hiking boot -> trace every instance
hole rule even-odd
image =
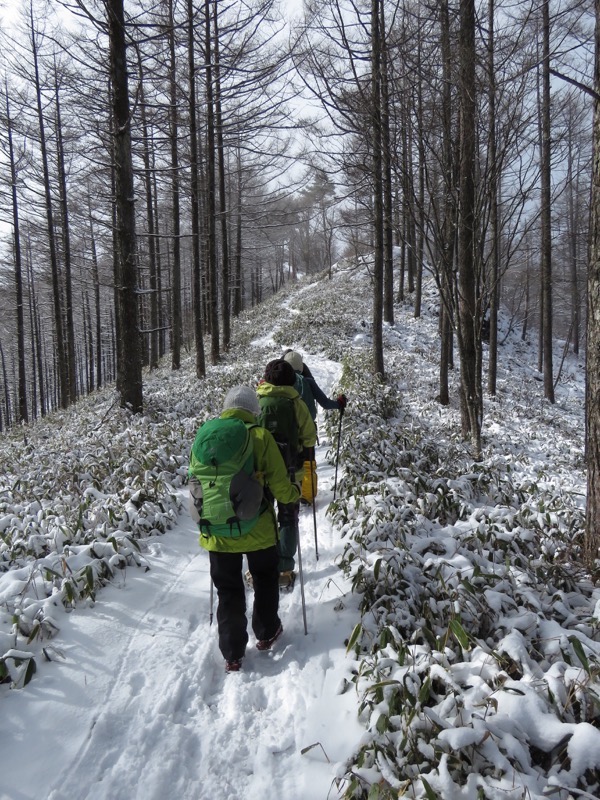
[[[295,580],[295,573],[291,570],[287,571],[283,571],[279,573],[279,585],[280,589],[284,589],[289,591],[293,588]]]
[[[280,638],[283,633],[283,628],[281,624],[280,624],[275,634],[271,638],[257,641],[256,646],[257,650],[261,651],[265,651],[270,650],[274,643]]]
[[[242,659],[235,659],[237,660],[225,661],[225,671],[229,673],[230,672],[237,672],[241,670],[242,664]]]

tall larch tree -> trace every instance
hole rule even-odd
[[[63,313],[63,303],[56,240],[56,233],[50,176],[49,158],[46,137],[46,124],[40,72],[38,39],[32,2],[29,11],[30,41],[33,63],[37,118],[38,118],[40,151],[42,163],[46,219],[52,286],[53,308],[58,394],[58,401],[61,407],[66,408],[69,404],[67,353],[65,343]]]
[[[542,63],[541,144],[541,233],[542,237],[541,248],[542,312],[541,327],[543,359],[544,393],[547,400],[554,404],[554,391],[552,339],[553,326],[552,253],[551,186],[551,154],[552,148],[551,137],[550,98],[550,23],[549,0],[542,0]]]
[[[373,371],[384,379],[385,375],[383,352],[383,310],[384,288],[384,171],[382,121],[382,56],[380,0],[372,0],[371,9],[371,110],[373,202],[374,248],[373,283]]]
[[[128,82],[126,32],[123,0],[106,0],[112,96],[114,177],[115,191],[115,247],[115,292],[118,309],[117,317],[118,323],[117,336],[120,343],[117,365],[117,388],[120,394],[121,405],[136,413],[141,413],[143,409],[142,367],[138,304],[138,282],[136,248],[136,230],[134,200],[134,187],[131,145],[131,119]]]
[[[17,331],[18,397],[18,421],[28,423],[28,409],[25,352],[24,298],[23,293],[23,277],[17,184],[17,166],[12,133],[13,123],[11,117],[8,83],[5,79],[6,107],[6,120],[8,139],[11,180],[12,214],[13,222],[13,249],[15,280]]]
[[[476,103],[475,90],[476,84],[475,7],[474,0],[460,0],[459,65],[460,133],[460,154],[459,177],[460,197],[458,223],[458,332],[461,372],[461,414],[463,434],[470,437],[475,457],[479,457],[481,446],[481,389],[477,368],[477,346],[481,347],[481,340],[476,334],[477,317],[476,302],[475,258],[475,173]]]
[[[593,145],[590,245],[588,271],[586,389],[586,447],[587,469],[587,497],[585,543],[585,553],[590,564],[594,564],[598,557],[600,546],[600,0],[595,0],[595,41]]]

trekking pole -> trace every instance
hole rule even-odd
[[[305,636],[308,632],[307,627],[306,608],[304,588],[304,583],[302,562],[300,538],[300,532],[298,527],[297,545],[298,563],[298,568],[300,580],[302,609]]]
[[[306,608],[304,586],[304,582],[302,560],[301,551],[300,534],[298,518],[296,516],[296,523],[295,521],[297,540],[298,570],[300,580],[302,611],[303,615],[304,631],[306,636],[308,632],[307,627]],[[290,467],[289,476],[291,482],[295,484],[295,470]]]
[[[214,584],[211,577],[210,590],[210,607],[209,624],[212,625],[213,619],[213,614],[214,592]]]
[[[317,498],[313,497],[312,505],[313,509],[314,536],[315,542],[315,549],[316,559],[318,562],[319,558],[318,543],[317,532],[316,509],[315,505],[316,503],[316,499]]]
[[[340,408],[340,414],[338,434],[338,438],[336,460],[335,476],[334,489],[333,500],[337,499],[336,498],[337,484],[337,479],[339,459],[341,441],[342,425],[343,414],[344,412],[343,408]]]
[[[317,562],[319,558],[316,513],[316,459],[315,449],[313,446],[311,457],[309,463],[311,464],[310,471],[310,480],[312,492],[312,506],[314,530],[315,552]]]

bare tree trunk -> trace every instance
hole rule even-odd
[[[586,449],[587,471],[587,494],[585,544],[585,555],[590,566],[594,566],[598,558],[600,545],[600,99],[600,0],[595,0],[595,54],[594,85],[595,91],[593,133],[593,153],[590,242],[588,273],[586,387]]]
[[[489,182],[490,210],[490,229],[491,247],[489,277],[489,323],[488,391],[491,396],[496,396],[498,341],[499,272],[499,231],[498,208],[498,181],[496,127],[496,118],[495,51],[494,23],[495,7],[495,0],[488,0],[488,27],[489,31],[488,48],[488,103],[489,107],[488,118],[488,124],[490,177]]]
[[[449,374],[451,359],[454,322],[452,315],[454,306],[453,292],[454,288],[453,268],[455,247],[455,206],[453,194],[454,176],[452,137],[451,89],[452,82],[449,11],[447,0],[440,2],[440,37],[442,57],[443,83],[442,114],[442,158],[444,205],[444,216],[441,249],[440,292],[440,358],[439,381],[439,402],[443,405],[449,405]]]
[[[543,28],[542,123],[541,191],[542,251],[542,292],[543,296],[542,313],[544,395],[552,404],[555,400],[554,391],[552,341],[553,330],[552,307],[552,270],[551,189],[551,132],[550,109],[550,35],[549,0],[543,0],[542,5]]]
[[[416,260],[416,234],[415,215],[413,163],[412,140],[412,126],[410,120],[410,114],[407,114],[406,140],[404,145],[407,151],[406,162],[407,166],[406,175],[406,188],[404,204],[406,209],[407,278],[407,291],[412,295],[415,290]]]
[[[234,316],[238,316],[244,308],[244,288],[242,272],[242,177],[241,149],[238,141],[236,155],[237,173],[236,228],[235,261],[235,281],[233,307]]]
[[[196,79],[194,27],[194,7],[193,0],[187,0],[188,32],[188,78],[190,130],[190,183],[191,205],[192,253],[192,309],[194,336],[196,352],[195,366],[196,370],[196,377],[200,379],[204,377],[206,373],[202,318],[202,297],[200,229],[199,168],[198,162],[199,158],[197,120]]]
[[[172,259],[171,302],[172,313],[171,318],[172,370],[180,369],[181,359],[182,314],[181,305],[180,222],[180,188],[178,148],[178,105],[175,46],[175,25],[173,5],[173,0],[169,0],[168,6],[169,16],[169,48],[170,58],[169,71],[170,93],[170,129],[171,163],[172,221]]]
[[[417,81],[418,142],[417,146],[418,156],[418,177],[419,181],[418,192],[418,212],[419,216],[418,233],[418,240],[416,264],[414,311],[415,319],[421,316],[422,299],[423,269],[425,246],[425,176],[426,162],[423,132],[423,79],[420,74]],[[421,72],[421,61],[422,45],[420,32],[417,44],[418,51],[417,58],[418,71]]]
[[[155,237],[156,281],[156,291],[157,297],[156,306],[158,317],[157,321],[158,329],[158,359],[162,358],[167,352],[166,341],[166,332],[168,321],[166,318],[169,314],[165,312],[165,304],[164,299],[162,265],[163,262],[161,244],[161,229],[159,211],[158,193],[155,164],[153,137],[151,133],[150,149],[152,184],[153,228]]]
[[[383,179],[381,106],[381,54],[379,0],[371,0],[371,37],[372,41],[371,62],[372,77],[371,82],[372,155],[373,209],[374,255],[373,281],[374,285],[373,308],[373,371],[384,379],[385,375],[383,352],[383,304],[384,238]]]
[[[27,398],[27,390],[25,352],[25,332],[22,266],[17,187],[17,168],[13,146],[12,129],[8,88],[8,83],[5,79],[6,105],[6,121],[8,136],[9,153],[11,177],[12,203],[14,259],[16,304],[17,332],[18,389],[18,417],[17,422],[29,422]]]
[[[86,290],[83,298],[84,328],[84,351],[88,357],[85,360],[87,365],[86,370],[87,380],[86,393],[90,393],[93,391],[95,382],[95,367],[92,324],[92,319],[89,295]]]
[[[64,277],[65,295],[65,313],[67,368],[69,396],[69,402],[74,403],[77,397],[76,355],[72,281],[72,266],[70,236],[70,226],[67,195],[67,185],[61,117],[57,68],[55,62],[55,92],[56,114],[57,154],[58,173],[60,192],[60,200],[62,231]]]
[[[29,325],[30,344],[31,376],[31,399],[30,403],[31,419],[34,420],[38,417],[38,366],[36,358],[36,349],[38,345],[36,320],[37,310],[34,303],[34,294],[31,282],[29,286],[28,297]],[[25,267],[25,272],[29,283],[29,277],[30,263],[26,258]]]
[[[218,364],[220,355],[218,307],[218,287],[216,237],[216,159],[213,74],[212,62],[213,56],[211,25],[211,0],[205,0],[204,5],[205,25],[206,103],[207,150],[206,159],[207,187],[207,230],[208,298],[208,320],[211,336],[211,358],[212,364]]]
[[[117,361],[117,382],[121,397],[121,406],[141,414],[143,407],[141,353],[138,317],[137,276],[133,171],[131,155],[131,122],[129,101],[123,0],[107,0],[106,5],[108,21],[112,90],[112,107],[114,123],[114,158],[116,229],[117,327],[116,335],[121,347],[121,359]]]
[[[574,353],[579,355],[580,326],[581,324],[580,313],[579,282],[577,266],[578,262],[579,203],[577,198],[579,193],[579,179],[574,177],[573,162],[574,156],[573,151],[572,128],[570,124],[567,131],[568,143],[568,157],[566,186],[567,198],[567,226],[569,275],[571,302],[571,332],[570,339]]]
[[[2,370],[2,374],[4,389],[5,419],[5,427],[9,428],[11,424],[11,410],[9,386],[4,352],[0,339],[0,362]]]
[[[527,255],[527,262],[525,278],[525,308],[523,320],[523,324],[521,337],[522,341],[526,341],[528,330],[530,311],[530,268],[529,255]]]
[[[219,202],[219,212],[221,239],[221,301],[222,339],[223,349],[226,353],[229,349],[231,332],[230,311],[231,306],[230,297],[230,258],[228,236],[228,221],[226,195],[225,154],[222,111],[219,39],[218,0],[214,0],[214,48],[215,106],[215,116],[218,162]]]
[[[95,369],[96,377],[96,387],[100,389],[103,383],[102,354],[102,332],[101,319],[100,296],[100,283],[96,244],[91,207],[91,200],[89,190],[88,191],[88,216],[90,232],[90,244],[92,263],[92,271],[94,291],[95,344],[95,353],[96,365]]]
[[[459,85],[461,122],[460,127],[460,195],[458,237],[458,304],[459,316],[458,334],[460,350],[461,382],[461,413],[463,432],[465,436],[469,435],[474,449],[474,458],[479,458],[481,450],[481,393],[477,377],[477,321],[474,251],[475,202],[475,132],[476,128],[475,71],[476,50],[475,45],[475,13],[474,0],[460,0],[460,36],[459,41],[460,63],[460,78]]]
[[[390,131],[389,69],[384,11],[384,0],[380,0],[380,35],[381,57],[381,130],[382,152],[383,198],[383,212],[384,286],[383,309],[384,320],[390,325],[394,325],[394,293],[393,282],[394,278],[393,259],[393,223],[392,200],[392,175]]]
[[[443,301],[440,306],[440,353],[439,376],[439,401],[441,405],[448,406],[450,402],[449,385],[449,375],[451,364],[453,330],[449,307]],[[450,291],[448,287],[443,291]]]
[[[33,7],[31,7],[30,20],[31,43],[34,66],[35,85],[43,174],[47,229],[52,281],[54,331],[55,335],[55,350],[57,362],[58,380],[58,401],[61,407],[66,408],[69,403],[69,394],[67,364],[63,326],[63,319],[59,271],[56,247],[55,232],[46,141],[42,96],[39,71],[37,41],[33,13]]]
[[[35,351],[35,360],[37,364],[37,370],[39,390],[39,402],[40,414],[43,418],[47,414],[48,407],[46,387],[47,388],[46,377],[44,369],[43,337],[42,335],[40,315],[36,296],[35,281],[33,269],[33,260],[31,252],[31,244],[28,236],[26,242],[27,258],[26,256],[29,291],[33,318]]]
[[[159,301],[157,273],[156,242],[156,235],[154,221],[152,171],[149,128],[147,118],[146,102],[144,86],[144,79],[141,56],[138,49],[139,88],[140,98],[140,118],[142,129],[142,152],[144,167],[144,187],[145,191],[148,258],[150,298],[150,329],[149,366],[151,370],[157,369],[159,361]]]

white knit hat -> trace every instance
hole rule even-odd
[[[291,364],[291,365],[296,372],[302,372],[303,366],[303,361],[301,355],[295,351],[291,350],[284,356],[284,360]]]
[[[243,385],[239,385],[231,388],[226,395],[223,406],[223,410],[230,409],[239,409],[248,411],[256,416],[260,413],[260,408],[255,391],[249,387]]]

